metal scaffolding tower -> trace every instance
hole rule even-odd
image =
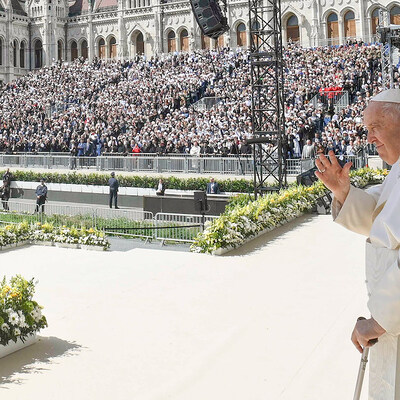
[[[382,87],[385,89],[393,87],[393,71],[392,48],[392,44],[390,38],[390,31],[389,27],[390,23],[390,18],[389,9],[381,7],[379,10],[379,25],[377,31],[379,35],[379,39],[382,43],[381,53],[382,73]]]
[[[253,142],[254,176],[254,188],[255,196],[263,194],[270,189],[271,183],[279,186],[279,188],[286,186],[286,164],[287,144],[284,121],[284,87],[281,14],[281,1],[259,0],[249,0],[250,40],[250,51],[252,102],[252,122]],[[273,178],[273,182],[268,178]]]

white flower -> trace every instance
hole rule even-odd
[[[19,336],[21,333],[20,329],[16,328],[14,330],[14,336]]]
[[[11,324],[12,325],[18,325],[19,321],[19,317],[17,313],[15,312],[13,312],[9,314],[9,321]]]
[[[6,323],[4,323],[2,324],[0,329],[5,332],[9,330],[10,329],[8,324]]]
[[[31,316],[34,318],[35,322],[39,322],[42,318],[42,313],[40,308],[38,307],[37,307],[31,312]]]
[[[19,317],[19,324],[18,324],[20,328],[25,328],[29,326],[26,322],[25,317],[25,315],[20,311],[18,311]]]

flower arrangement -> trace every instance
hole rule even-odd
[[[103,232],[92,228],[88,229],[84,228],[78,229],[74,227],[60,226],[54,226],[49,223],[37,223],[30,225],[26,222],[23,223],[8,225],[0,229],[0,246],[4,246],[15,243],[28,240],[38,242],[43,241],[59,243],[81,244],[91,246],[98,246],[106,250],[110,247],[110,244]]]
[[[6,280],[5,276],[0,283],[0,345],[6,345],[11,341],[17,342],[19,338],[23,343],[29,336],[41,331],[39,330],[47,326],[47,322],[46,318],[42,313],[42,308],[37,302],[32,299],[35,291],[35,285],[32,278],[29,282],[19,275],[11,278],[9,284]]]
[[[192,252],[212,253],[221,248],[236,247],[244,243],[246,239],[253,237],[264,230],[276,227],[298,216],[314,207],[317,199],[321,197],[327,192],[327,188],[321,182],[317,182],[308,187],[294,185],[277,193],[265,195],[256,200],[251,196],[242,194],[233,198],[223,214],[218,218],[206,224],[203,232],[198,235],[191,247]],[[388,170],[375,170],[368,168],[363,168],[359,170],[352,171],[350,175],[352,184],[359,188],[370,184],[382,182],[388,174]]]
[[[29,226],[27,222],[22,223],[6,225],[4,228],[0,229],[0,246],[4,246],[23,241],[29,240]]]

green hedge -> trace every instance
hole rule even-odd
[[[82,174],[74,172],[64,173],[25,171],[21,171],[17,170],[12,172],[13,176],[13,180],[22,181],[40,181],[41,177],[45,179],[47,183],[60,183],[73,184],[96,185],[108,186],[109,174],[97,173]],[[167,189],[190,190],[205,190],[210,177],[198,178],[190,178],[162,177],[166,185]],[[116,174],[121,187],[154,188],[156,187],[161,176],[154,177],[148,176],[125,176],[122,174]],[[218,180],[219,185],[222,192],[228,192],[251,193],[253,190],[253,181],[246,179],[225,179],[223,180]],[[0,171],[1,175],[6,171]]]

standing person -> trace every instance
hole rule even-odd
[[[160,195],[163,196],[165,192],[165,182],[164,184],[163,179],[160,178],[158,184],[156,188],[156,195]]]
[[[9,209],[8,201],[10,197],[10,185],[5,181],[3,181],[3,185],[0,188],[0,194],[3,207],[4,210],[8,211]]]
[[[3,185],[6,184],[8,185],[6,186],[10,186],[12,178],[13,178],[12,173],[11,173],[9,168],[8,167],[6,171],[3,175]]]
[[[399,259],[400,237],[400,89],[388,89],[372,98],[364,112],[364,124],[368,130],[368,142],[375,145],[380,157],[392,167],[384,183],[364,191],[350,185],[349,173],[352,162],[346,163],[342,169],[332,150],[329,154],[331,162],[322,154],[316,162],[317,170],[316,175],[334,194],[332,212],[334,221],[355,232],[367,236],[366,247],[366,280],[369,299],[367,304],[371,315],[369,319],[357,321],[354,328],[351,339],[356,348],[361,352],[365,346],[370,347],[370,340],[378,338],[378,342],[370,348],[370,361],[369,400],[399,400],[400,386],[400,263]]]
[[[214,178],[211,178],[209,183],[207,185],[207,191],[206,189],[207,194],[219,194],[220,192],[219,184],[216,182],[215,182]]]
[[[315,147],[314,142],[313,144],[309,138],[308,140],[307,138],[306,143],[303,148],[302,154],[302,158],[305,159],[310,158],[314,158],[315,156]]]
[[[35,192],[36,196],[36,204],[35,213],[41,212],[44,213],[44,205],[47,198],[47,194],[48,190],[44,180],[43,177],[40,181],[40,185],[38,185]]]
[[[119,207],[117,205],[117,199],[119,186],[119,182],[118,181],[115,177],[115,172],[111,172],[111,177],[109,180],[109,185],[110,189],[109,194],[109,207],[112,208],[112,202],[114,197],[114,203],[115,209],[119,209]]]

